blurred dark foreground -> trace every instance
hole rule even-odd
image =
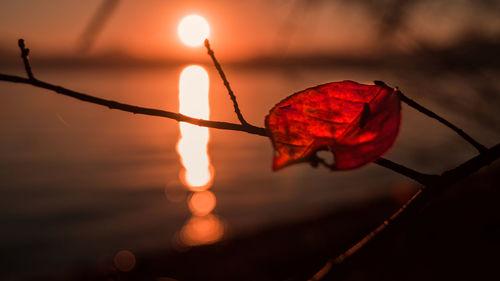
[[[277,225],[255,233],[247,234],[212,245],[153,253],[136,253],[136,266],[129,273],[118,270],[112,256],[98,264],[88,265],[63,278],[50,277],[44,280],[153,280],[157,281],[192,280],[308,280],[328,259],[337,255],[351,246],[395,211],[411,192],[401,193],[370,201],[322,216],[292,224]],[[500,245],[500,206],[497,201],[500,195],[498,180],[500,166],[497,162],[442,194],[397,232],[376,240],[326,280],[500,280],[498,269]]]

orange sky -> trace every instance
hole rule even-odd
[[[129,1],[122,0],[95,42],[90,54],[104,53],[112,51],[129,54],[141,58],[205,58],[203,47],[190,48],[181,44],[176,33],[176,25],[185,14],[196,13],[205,17],[211,25],[211,42],[218,56],[223,59],[243,59],[257,56],[283,54],[332,54],[337,52],[362,53],[370,52],[374,46],[378,46],[377,19],[373,16],[379,14],[358,3],[363,1],[314,1],[307,7],[301,1],[268,0],[240,1],[217,0],[211,1],[169,1],[163,0]],[[55,0],[29,0],[17,1],[11,0],[0,3],[0,49],[16,50],[16,40],[21,37],[25,38],[31,48],[39,54],[50,55],[82,55],[77,52],[77,43],[84,29],[102,0],[71,1]],[[492,35],[500,35],[500,18],[497,11],[476,5],[473,1],[460,1],[446,5],[436,6],[435,1],[423,1],[426,5],[416,5],[406,17],[405,30],[395,34],[391,47],[409,49],[415,40],[446,44],[468,30],[477,30]]]

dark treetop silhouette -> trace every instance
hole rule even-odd
[[[454,183],[474,173],[483,167],[488,165],[500,157],[500,144],[487,148],[472,138],[462,130],[443,118],[412,100],[399,91],[396,91],[400,100],[412,107],[450,128],[476,148],[480,154],[468,160],[454,168],[437,175],[429,175],[420,173],[404,166],[383,158],[373,161],[375,163],[414,180],[423,185],[403,206],[379,226],[350,248],[337,257],[330,260],[312,276],[310,280],[320,280],[328,274],[334,275],[341,265],[348,259],[363,249],[365,245],[381,235],[397,229],[405,223],[433,198],[450,187]],[[252,125],[245,121],[237,103],[236,98],[230,87],[225,75],[216,59],[213,51],[210,47],[208,40],[205,41],[205,46],[227,89],[234,106],[235,111],[241,124],[192,118],[182,114],[158,109],[141,107],[100,98],[87,94],[78,92],[36,79],[33,74],[29,60],[29,50],[25,46],[23,38],[18,43],[21,50],[21,55],[28,78],[0,73],[0,80],[9,82],[27,84],[40,88],[46,89],[56,93],[83,101],[123,111],[139,114],[161,117],[189,123],[205,127],[227,130],[241,131],[260,136],[269,136],[269,132],[264,128]],[[375,85],[386,85],[381,82],[375,81]],[[318,157],[319,164],[327,164]]]

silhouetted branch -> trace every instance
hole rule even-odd
[[[408,177],[425,186],[429,185],[431,183],[436,179],[437,175],[430,175],[421,173],[394,162],[390,160],[383,158],[381,158],[377,160],[376,159],[375,163],[381,166],[389,169],[395,171],[395,172]]]
[[[239,108],[236,98],[224,73],[221,66],[215,57],[214,52],[210,47],[210,43],[209,43],[208,39],[205,39],[204,44],[207,50],[208,55],[210,56],[220,76],[223,81],[226,88],[231,99],[232,100],[235,112],[239,120],[242,125],[249,125],[249,124],[244,118]]]
[[[115,109],[136,114],[148,115],[153,116],[162,117],[175,120],[181,122],[185,122],[200,126],[228,130],[241,131],[256,135],[267,136],[265,129],[247,124],[248,125],[243,125],[226,122],[205,120],[193,118],[182,114],[163,110],[143,107],[132,105],[104,99],[67,89],[63,87],[55,85],[35,79],[28,79],[16,76],[0,74],[0,80],[18,83],[29,84],[41,88],[47,89],[65,96],[71,97],[83,101],[107,107],[111,109]]]
[[[384,158],[380,158],[373,162],[378,165],[391,170],[397,173],[407,177],[421,184],[426,185],[432,181],[437,175],[424,174]],[[308,159],[313,167],[317,167],[319,164],[331,170],[335,170],[336,167],[334,163],[329,163],[324,159],[313,153]]]
[[[493,147],[485,151],[481,154],[469,160],[454,168],[444,172],[441,176],[445,182],[454,183],[476,172],[481,168],[485,166],[489,165],[500,157],[500,144],[498,144]]]
[[[402,92],[398,91],[401,100],[410,106],[414,108],[420,112],[430,117],[435,119],[441,123],[448,127],[454,131],[460,136],[472,145],[481,153],[486,151],[487,149],[486,147],[478,142],[466,133],[461,129],[457,127],[453,124],[430,110],[419,104],[413,100],[404,95]]]
[[[29,60],[29,54],[30,50],[27,48],[25,48],[25,46],[24,39],[19,39],[18,41],[18,45],[21,51],[21,57],[23,60],[24,66],[29,79],[35,79],[33,74]]]
[[[487,149],[477,156],[469,160],[454,168],[444,172],[439,176],[434,176],[430,178],[428,184],[420,189],[402,206],[391,216],[371,232],[350,248],[335,258],[330,260],[319,270],[313,276],[309,281],[317,281],[330,274],[334,274],[335,269],[340,269],[339,267],[348,259],[361,251],[365,246],[383,233],[391,229],[395,229],[401,225],[405,221],[427,205],[434,197],[447,189],[460,180],[476,172],[481,168],[490,164],[500,157],[500,143],[489,149]]]
[[[106,23],[118,5],[119,0],[102,0],[101,4],[89,22],[81,36],[78,48],[80,52],[87,52],[95,41],[96,37],[103,28]]]
[[[402,219],[402,215],[408,214],[409,206],[413,207],[415,201],[420,198],[426,187],[420,189],[392,215],[386,220],[376,228],[350,248],[335,258],[330,260],[326,262],[324,266],[313,275],[308,281],[318,281],[322,279],[326,276],[334,273],[334,271],[337,267],[357,253],[367,244],[380,234],[390,226],[394,226],[398,220]]]

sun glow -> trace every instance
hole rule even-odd
[[[179,37],[183,43],[189,46],[194,47],[202,45],[205,39],[207,39],[210,33],[209,25],[207,21],[202,17],[198,15],[188,15],[182,19],[178,26],[178,33]]]

